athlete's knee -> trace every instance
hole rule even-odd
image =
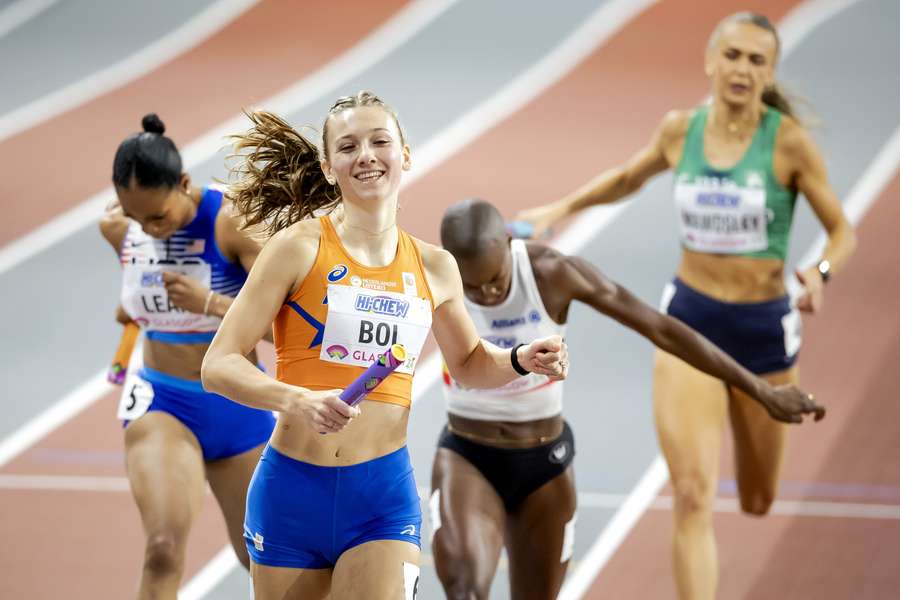
[[[473,579],[462,577],[454,577],[447,581],[442,581],[447,600],[487,600],[489,597],[489,586],[477,585]]]
[[[177,535],[172,531],[159,531],[148,536],[145,549],[144,568],[158,575],[167,575],[179,572],[181,570],[184,557],[184,548]]]
[[[768,513],[776,495],[770,490],[760,489],[750,491],[741,491],[740,496],[740,503],[742,511],[747,514],[755,516],[763,516]]]
[[[673,481],[674,501],[674,506],[676,517],[681,518],[694,518],[710,514],[713,494],[712,483],[708,478],[699,473],[690,473],[677,478]]]
[[[485,600],[489,597],[491,577],[479,572],[479,567],[457,553],[435,551],[437,573],[448,600]]]

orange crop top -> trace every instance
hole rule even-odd
[[[392,263],[383,267],[367,267],[355,261],[346,251],[329,218],[320,217],[321,234],[315,263],[298,290],[283,305],[274,322],[277,380],[314,390],[345,388],[383,352],[395,343],[403,344],[408,354],[406,362],[380,384],[365,399],[410,407],[411,401],[412,375],[431,325],[433,302],[419,250],[412,237],[400,229],[396,255]]]

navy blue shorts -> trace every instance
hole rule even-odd
[[[795,364],[801,341],[801,324],[799,313],[792,307],[788,296],[757,303],[733,303],[723,302],[703,294],[676,278],[664,291],[661,310],[685,323],[708,339],[747,369],[758,375],[783,371]]]
[[[271,412],[252,408],[236,403],[222,396],[206,392],[199,381],[185,380],[145,367],[138,372],[140,377],[152,385],[153,399],[147,412],[161,411],[172,415],[188,428],[196,437],[202,450],[204,460],[211,461],[239,455],[268,441],[274,428],[275,419]]]
[[[267,445],[254,473],[248,491],[244,530],[248,551],[254,563],[267,566],[310,569],[333,568],[341,554],[357,545],[376,540],[402,540],[420,547],[421,507],[407,448],[403,447],[385,456],[346,467],[319,466],[295,460]]]

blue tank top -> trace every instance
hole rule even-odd
[[[221,207],[223,195],[220,190],[207,186],[203,191],[194,219],[167,239],[155,239],[143,232],[139,224],[131,221],[120,251],[123,271],[122,305],[129,314],[145,331],[147,339],[165,343],[180,344],[207,343],[211,341],[220,321],[217,317],[193,314],[179,309],[170,303],[161,279],[162,271],[173,270],[198,279],[216,293],[234,297],[246,281],[247,273],[240,263],[231,262],[222,254],[215,240],[215,222]]]

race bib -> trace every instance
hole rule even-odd
[[[190,331],[215,331],[221,321],[218,317],[188,312],[174,305],[169,299],[163,280],[163,271],[176,272],[199,281],[206,289],[211,287],[211,266],[205,262],[192,259],[176,261],[159,261],[136,259],[132,262],[126,263],[123,270],[122,304],[127,313],[143,328],[155,331],[177,332]]]
[[[740,187],[731,181],[704,177],[700,183],[679,181],[675,185],[675,200],[679,215],[680,234],[683,244],[691,250],[713,253],[744,253],[765,250],[768,246],[767,229],[769,217],[766,205],[766,190],[761,187]]]
[[[117,418],[131,422],[146,413],[153,400],[154,394],[153,388],[150,383],[138,376],[137,372],[129,370],[124,384],[117,411]]]
[[[328,312],[320,355],[321,360],[342,364],[367,367],[382,353],[395,343],[404,344],[408,358],[396,371],[412,374],[431,326],[432,316],[430,302],[421,298],[388,291],[376,291],[352,286],[329,284],[327,291]]]

